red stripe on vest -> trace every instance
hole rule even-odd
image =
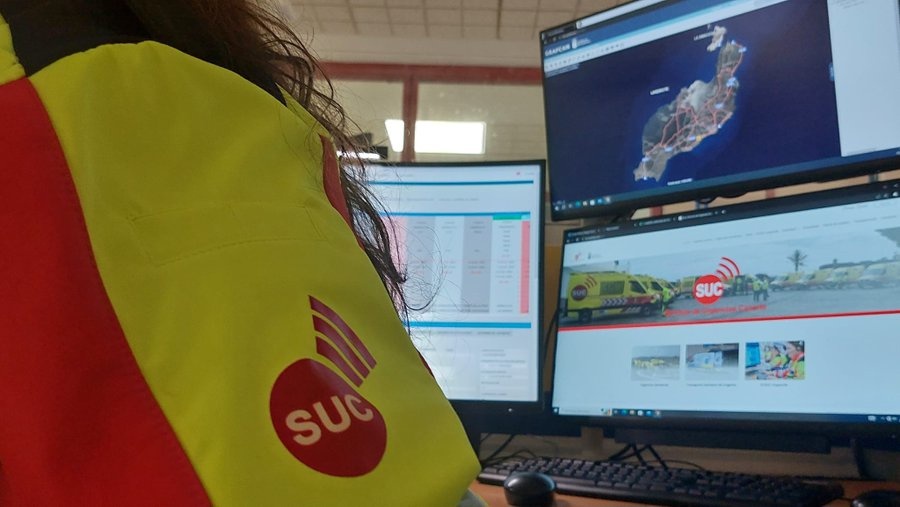
[[[320,136],[323,150],[323,181],[325,193],[329,201],[332,205],[342,216],[349,226],[351,225],[349,209],[343,192],[340,177],[340,170],[337,161],[334,145],[328,140],[324,136]]]
[[[326,196],[334,209],[337,210],[347,224],[352,228],[350,213],[340,180],[340,169],[337,160],[335,149],[333,143],[323,136],[320,135],[323,151],[323,184]],[[362,241],[357,236],[357,242],[361,248],[364,248]]]
[[[27,78],[0,86],[0,280],[0,475],[0,501],[4,507],[22,505],[158,506],[205,505],[211,504],[194,470],[140,372],[106,294],[96,266],[75,187],[57,139],[41,101]]]

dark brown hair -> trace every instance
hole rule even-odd
[[[353,163],[342,163],[341,174],[342,188],[351,213],[351,224],[367,255],[375,267],[401,315],[406,316],[407,307],[402,290],[404,276],[392,260],[390,237],[378,213],[377,201],[364,183],[364,165],[356,154],[359,150],[350,133],[352,123],[334,97],[334,88],[319,66],[316,60],[297,35],[277,14],[253,0],[121,0],[137,18],[151,39],[171,46],[198,58],[229,69],[277,96],[279,87],[292,96],[327,129],[339,151],[348,154]]]

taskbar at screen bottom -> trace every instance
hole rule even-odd
[[[553,407],[553,414],[564,416],[595,418],[608,418],[636,420],[657,420],[662,419],[675,420],[679,419],[686,420],[693,419],[765,422],[829,423],[848,424],[869,424],[900,425],[900,413],[842,414],[798,413],[774,413],[707,411],[686,411],[639,408],[604,408],[587,411],[583,410],[569,410],[558,407]]]

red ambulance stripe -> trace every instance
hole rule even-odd
[[[370,370],[359,358],[356,353],[336,329],[329,323],[323,319],[313,315],[314,329],[330,340],[335,347],[345,356],[358,374],[363,377],[368,376]]]
[[[60,146],[40,99],[28,80],[22,79],[0,86],[0,232],[0,285],[3,296],[0,312],[0,454],[4,507],[22,505],[63,505],[194,506],[211,504],[194,470],[140,372],[106,294],[96,266],[78,196]]]
[[[360,354],[369,366],[370,368],[374,368],[376,361],[367,348],[355,333],[344,321],[337,313],[325,304],[310,296],[310,304],[312,309],[325,317],[340,331],[346,336],[349,341]]]

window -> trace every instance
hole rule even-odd
[[[484,152],[478,154],[416,153],[416,160],[423,161],[546,159],[546,147],[541,89],[540,85],[453,84],[447,83],[421,83],[419,87],[418,121],[480,122],[484,125]]]
[[[372,146],[381,147],[388,150],[388,160],[397,161],[401,156],[400,152],[392,151],[388,139],[388,133],[385,127],[385,118],[402,118],[403,84],[396,82],[353,80],[334,80],[333,84],[335,88],[337,100],[344,108],[350,118],[358,125],[360,135],[369,135]]]

